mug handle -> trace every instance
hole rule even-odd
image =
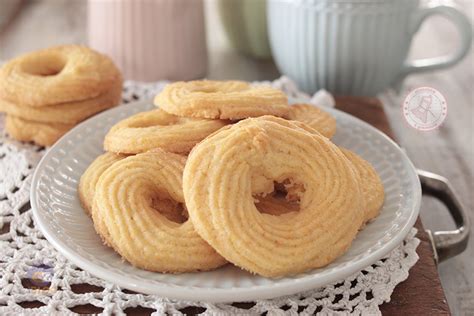
[[[472,32],[471,25],[468,18],[461,12],[452,6],[442,5],[430,5],[427,7],[420,9],[414,23],[413,34],[418,30],[425,19],[433,15],[440,15],[445,17],[455,25],[460,35],[460,43],[458,49],[451,55],[429,58],[420,59],[408,62],[405,63],[399,76],[397,81],[400,82],[408,75],[414,73],[423,72],[450,67],[460,61],[469,51],[472,40]]]

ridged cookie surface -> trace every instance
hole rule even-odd
[[[97,182],[104,171],[108,168],[114,163],[126,157],[112,153],[104,153],[98,157],[93,161],[82,175],[79,182],[78,190],[78,194],[82,205],[86,213],[90,214],[92,209],[94,196]]]
[[[363,159],[352,151],[342,148],[340,148],[355,168],[360,177],[360,184],[365,205],[365,222],[369,221],[379,215],[380,210],[384,202],[384,188],[380,178],[375,170],[370,163]]]
[[[228,128],[224,128],[197,145],[190,154],[184,172],[183,183],[184,193],[189,215],[199,234],[227,260],[242,268],[266,277],[277,277],[301,272],[326,265],[344,253],[351,244],[364,220],[360,187],[354,170],[349,161],[339,149],[325,137],[313,134],[286,120],[266,116],[244,120]],[[266,185],[255,186],[253,179],[258,179],[258,183],[265,183],[264,179],[281,183],[288,179],[302,189],[299,211],[277,216],[260,212],[255,205],[254,198]]]
[[[121,121],[112,127],[106,136],[104,142],[104,146],[105,150],[118,153],[129,153],[133,154],[147,151],[156,148],[160,148],[166,151],[177,153],[187,153],[199,142],[212,133],[229,123],[228,121],[207,119],[179,117],[168,113],[160,109],[139,113]]]
[[[121,74],[110,58],[87,47],[78,45],[65,45],[45,49],[25,54],[11,60],[0,68],[0,98],[5,99],[13,103],[40,107],[55,104],[84,100],[96,97],[104,93],[118,81],[122,80]]]
[[[171,220],[157,210],[161,200],[172,200],[184,205],[184,199],[182,189],[182,174],[186,158],[178,155],[159,150],[155,152],[143,153],[120,160],[105,170],[97,182],[93,210],[94,221],[102,224],[95,227],[106,241],[124,258],[134,266],[148,270],[172,273],[215,269],[227,262],[219,255],[197,234],[191,221],[184,218],[182,223]]]
[[[264,115],[273,115],[283,117],[288,116],[288,101],[286,96],[282,91],[266,86],[253,86],[248,83],[241,81],[222,81],[200,80],[201,81],[178,82],[167,85],[155,98],[154,103],[165,111],[179,116],[207,118],[214,119],[242,119],[250,117],[256,117]]]
[[[0,112],[5,112],[11,115],[17,116],[24,119],[47,123],[57,123],[74,124],[80,122],[93,115],[106,109],[110,108],[119,104],[121,100],[122,88],[122,82],[121,80],[116,83],[106,92],[94,98],[85,100],[66,103],[55,104],[41,107],[33,107],[22,104],[16,104],[0,98]]]

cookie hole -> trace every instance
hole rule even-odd
[[[300,211],[300,201],[305,189],[302,185],[294,183],[288,179],[281,182],[273,182],[273,192],[265,195],[260,194],[254,195],[255,204],[256,208],[262,213],[263,213],[275,216],[279,216],[288,213]]]
[[[169,220],[173,222],[182,224],[182,223],[186,222],[188,218],[187,211],[183,203],[180,203],[174,200],[166,194],[158,194],[151,198],[151,207]]]
[[[54,76],[60,74],[66,65],[66,61],[60,56],[56,54],[48,53],[50,54],[42,54],[38,56],[27,58],[24,62],[22,66],[22,70],[27,73],[31,75],[37,76],[44,77]]]
[[[286,196],[279,193],[275,193],[262,197],[254,197],[256,201],[255,205],[260,212],[266,214],[277,216],[293,212],[297,212],[300,210],[300,206],[298,202],[293,201],[289,201],[284,197]]]

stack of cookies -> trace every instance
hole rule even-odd
[[[359,230],[379,214],[384,198],[383,186],[374,168],[355,153],[335,145],[330,139],[336,131],[336,122],[331,115],[311,105],[305,104],[289,105],[286,97],[281,91],[265,86],[256,87],[244,82],[193,81],[169,84],[154,100],[159,109],[133,115],[113,126],[105,138],[104,147],[107,152],[96,159],[82,175],[79,185],[79,195],[85,211],[91,216],[96,230],[104,242],[134,266],[151,271],[175,273],[211,270],[230,263],[252,273],[267,277],[278,277],[295,274],[327,265],[347,251]]]
[[[332,116],[316,107],[306,104],[296,104],[289,107],[286,95],[279,90],[265,86],[255,87],[245,82],[237,81],[205,81],[177,82],[166,86],[162,92],[155,97],[155,104],[159,109],[137,114],[122,121],[113,127],[107,135],[104,142],[104,150],[111,152],[125,154],[135,154],[158,148],[174,153],[185,154],[189,153],[192,148],[206,137],[221,128],[239,120],[266,115],[272,115],[302,122],[317,130],[323,135],[329,138],[335,134],[336,128],[336,122]]]
[[[21,56],[9,61],[0,70],[0,111],[7,113],[6,120],[6,129],[10,136],[21,141],[31,141],[39,145],[46,146],[51,145],[59,138],[78,123],[99,112],[119,104],[121,96],[122,82],[122,75],[110,58],[83,46],[73,45],[66,45],[33,52]]]

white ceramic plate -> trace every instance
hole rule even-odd
[[[152,102],[137,102],[115,108],[98,115],[77,126],[56,143],[45,155],[37,167],[32,181],[31,202],[36,223],[52,245],[76,265],[96,276],[134,291],[153,294],[175,299],[213,302],[248,301],[270,298],[297,293],[343,279],[374,263],[402,242],[417,218],[421,199],[421,190],[419,180],[412,164],[400,148],[386,136],[374,128],[360,120],[337,110],[326,109],[337,118],[337,133],[333,139],[335,143],[354,151],[373,164],[383,181],[386,197],[381,214],[358,235],[348,252],[328,266],[290,277],[271,279],[255,276],[229,265],[214,271],[174,275],[155,273],[138,269],[125,262],[112,250],[104,246],[94,230],[91,219],[82,211],[77,194],[77,187],[80,176],[94,159],[101,154],[104,135],[113,124],[135,113],[153,108]]]

